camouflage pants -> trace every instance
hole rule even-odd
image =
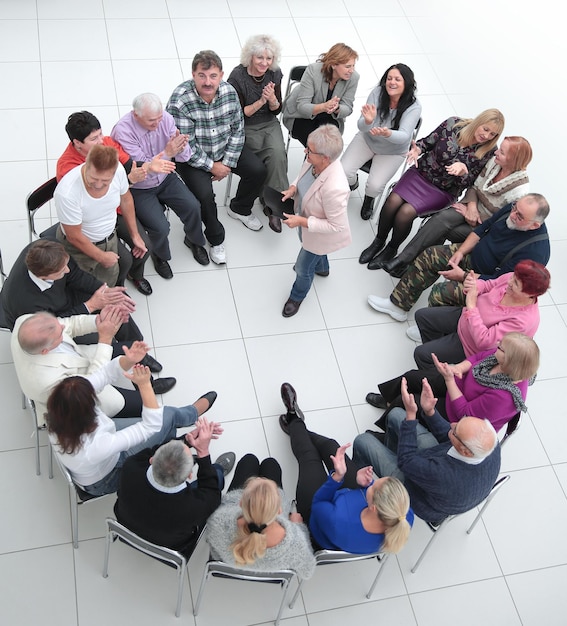
[[[425,290],[436,282],[439,277],[438,272],[447,269],[449,260],[461,244],[430,246],[418,255],[413,263],[407,270],[390,295],[390,299],[393,304],[405,311],[409,311]],[[464,296],[458,294],[462,291],[462,285],[453,281],[447,281],[435,286],[429,299],[429,306],[439,306],[451,304],[462,305],[464,301]],[[472,269],[470,262],[470,255],[466,255],[459,266],[465,270]]]

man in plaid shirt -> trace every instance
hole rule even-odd
[[[244,122],[242,109],[237,93],[233,87],[223,80],[222,61],[214,51],[204,50],[195,55],[192,65],[192,80],[185,81],[173,91],[166,108],[173,117],[180,132],[188,136],[192,154],[187,163],[177,163],[177,171],[201,204],[201,215],[205,228],[205,236],[211,246],[210,257],[217,264],[226,263],[226,256],[224,246],[225,230],[219,220],[212,182],[221,180],[233,171],[241,178],[237,192],[227,209],[229,216],[239,220],[251,230],[260,230],[263,223],[250,211],[267,175],[265,164],[245,145]]]

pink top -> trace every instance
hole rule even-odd
[[[498,341],[508,332],[521,332],[533,338],[538,328],[540,319],[537,298],[534,303],[524,306],[502,306],[500,302],[505,293],[508,282],[513,273],[508,273],[491,280],[477,280],[478,295],[477,306],[473,309],[464,308],[458,324],[457,331],[467,357],[482,351],[496,349]]]

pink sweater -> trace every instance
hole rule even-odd
[[[538,329],[540,318],[537,300],[533,303],[526,306],[502,306],[500,302],[505,293],[508,282],[513,273],[507,273],[495,279],[477,281],[478,294],[477,305],[474,309],[464,308],[458,324],[457,332],[461,341],[466,357],[487,350],[495,349],[499,340],[508,332],[520,332],[532,337]]]

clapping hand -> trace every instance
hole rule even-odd
[[[130,372],[125,371],[124,376],[130,380],[139,387],[143,386],[145,384],[149,384],[151,380],[151,373],[148,367],[139,364],[135,364]]]
[[[357,484],[363,487],[369,487],[373,480],[373,470],[372,466],[368,466],[358,470],[357,475]]]
[[[134,341],[130,347],[123,345],[123,351],[125,356],[133,365],[140,362],[145,357],[149,350],[148,346],[145,342],[141,341]]]
[[[351,446],[351,442],[339,447],[334,455],[329,456],[333,462],[335,472],[332,478],[338,482],[342,481],[346,473],[346,465],[345,456],[346,450]]]
[[[422,390],[420,400],[422,411],[428,416],[433,415],[438,399],[434,396],[433,391],[427,379],[428,378],[422,378]]]
[[[415,400],[414,395],[409,393],[407,383],[407,379],[403,376],[401,386],[401,391],[402,399],[406,413],[406,420],[415,420],[417,415],[417,405]]]
[[[376,117],[377,111],[376,106],[372,104],[364,104],[361,109],[362,116],[363,116],[366,124],[369,125],[373,122]]]

